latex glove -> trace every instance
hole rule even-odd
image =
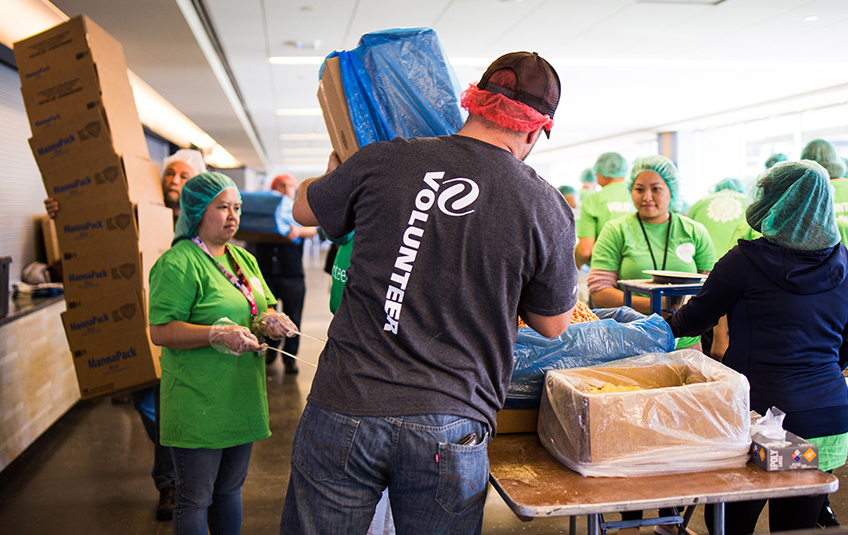
[[[213,324],[209,336],[210,345],[218,351],[226,354],[239,355],[249,352],[256,352],[261,351],[261,347],[256,337],[252,334],[248,328],[236,324],[227,318],[221,318]]]
[[[287,315],[279,313],[275,311],[268,311],[255,318],[253,322],[254,330],[263,336],[274,339],[280,339],[284,337],[290,338],[296,336],[297,327]]]

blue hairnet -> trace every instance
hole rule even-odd
[[[845,165],[846,172],[843,175],[843,177],[848,177],[848,158],[843,157],[843,161]]]
[[[595,182],[596,178],[595,173],[593,168],[587,168],[581,173],[580,182],[582,183]]]
[[[607,152],[599,156],[594,165],[593,170],[595,173],[610,178],[624,178],[627,174],[628,164],[624,157],[615,152]]]
[[[226,189],[231,188],[238,192],[238,188],[230,177],[216,172],[206,172],[195,176],[184,183],[180,194],[180,213],[175,230],[175,236],[172,245],[183,239],[191,239],[197,235],[197,228],[208,205],[219,194]],[[239,199],[241,202],[241,196],[239,192]]]
[[[577,193],[575,188],[571,186],[567,185],[562,185],[558,187],[558,189],[563,196],[574,195]]]
[[[816,139],[809,142],[802,151],[801,156],[801,160],[812,160],[818,163],[825,168],[828,173],[830,179],[841,178],[845,172],[845,164],[833,145],[829,142],[823,139]]]
[[[657,173],[665,181],[669,188],[671,195],[669,210],[679,212],[683,206],[683,200],[679,198],[679,177],[677,169],[673,162],[664,156],[660,155],[652,155],[639,158],[635,161],[631,170],[629,182],[627,187],[628,191],[632,191],[633,185],[637,177],[644,171],[652,171]]]
[[[822,166],[812,160],[803,160],[799,162],[786,162],[775,165],[761,176],[754,188],[754,200],[746,211],[747,222],[755,230],[762,233],[767,240],[780,246],[800,250],[820,250],[835,246],[841,240],[833,208],[833,196],[827,172]]]
[[[773,154],[766,160],[765,165],[766,169],[773,167],[775,164],[789,160],[786,155],[782,153]]]
[[[716,183],[711,190],[712,193],[716,193],[725,190],[732,190],[740,193],[745,194],[747,189],[745,182],[739,179],[733,178],[727,178]]]

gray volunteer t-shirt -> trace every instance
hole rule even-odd
[[[452,414],[488,421],[494,429],[495,412],[502,407],[512,372],[518,308],[546,316],[564,313],[576,303],[577,276],[572,252],[576,243],[572,211],[560,193],[509,152],[473,138],[454,136],[382,142],[364,146],[337,169],[308,187],[308,202],[324,231],[334,239],[356,230],[356,241],[341,302],[329,329],[329,340],[321,357],[308,401],[325,409],[354,416],[393,416],[419,414]]]

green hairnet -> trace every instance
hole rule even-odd
[[[238,188],[231,178],[220,173],[214,172],[206,172],[195,176],[184,183],[180,194],[180,213],[175,230],[175,236],[172,245],[183,239],[191,239],[197,235],[197,229],[206,208],[214,198],[226,189],[231,188],[238,192]],[[241,197],[239,192],[239,201]]]
[[[580,179],[580,183],[596,182],[596,178],[595,173],[593,168],[586,168],[582,173]]]
[[[766,169],[773,167],[775,164],[789,160],[786,155],[782,153],[774,153],[766,160],[765,165]]]
[[[610,178],[622,178],[627,175],[628,163],[619,153],[613,152],[607,152],[599,156],[594,165],[593,169],[594,173]]]
[[[832,191],[826,170],[816,162],[809,160],[797,162],[785,162],[777,164],[762,175],[754,187],[753,200],[746,212],[747,223],[755,230],[762,233],[767,240],[780,246],[800,250],[820,250],[835,246],[841,240],[834,213]]]
[[[801,160],[812,160],[818,163],[827,170],[828,174],[831,179],[840,178],[845,174],[845,164],[833,145],[828,141],[821,139],[815,139],[808,143],[801,152]]]
[[[578,192],[576,190],[574,187],[567,185],[562,185],[558,187],[558,189],[563,196],[574,195]]]
[[[725,190],[732,190],[740,193],[745,194],[747,189],[745,182],[739,179],[733,178],[727,178],[716,183],[711,190],[712,193],[716,193]]]
[[[671,199],[669,209],[673,211],[679,212],[683,205],[683,201],[679,197],[679,177],[677,169],[673,162],[664,156],[660,155],[652,155],[639,158],[635,161],[631,170],[629,182],[627,187],[628,191],[632,191],[633,185],[637,177],[644,171],[651,171],[655,172],[661,176],[668,186],[671,194]]]

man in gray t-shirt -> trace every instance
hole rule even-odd
[[[365,533],[383,489],[388,487],[397,531],[405,533],[476,533],[480,530],[488,476],[487,442],[495,428],[495,413],[503,406],[512,371],[512,353],[519,315],[543,336],[556,337],[566,330],[576,301],[575,235],[573,213],[562,196],[523,162],[544,130],[548,134],[559,96],[560,84],[554,69],[535,53],[520,52],[501,57],[490,66],[478,85],[463,93],[462,104],[471,114],[457,136],[378,142],[363,147],[341,166],[333,155],[329,174],[300,186],[293,217],[303,225],[320,225],[330,237],[340,237],[356,229],[357,242],[340,305],[330,326],[328,338],[294,442],[291,476],[281,523],[281,533]]]

